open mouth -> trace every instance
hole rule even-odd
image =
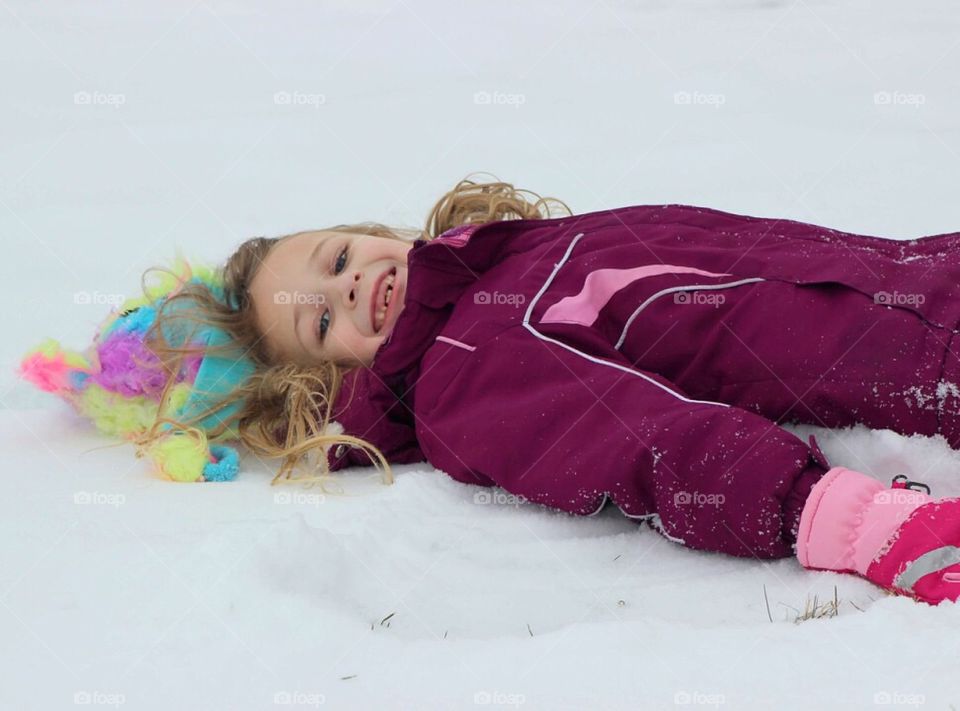
[[[371,321],[375,333],[379,333],[386,322],[387,316],[390,312],[393,301],[394,287],[396,276],[395,266],[383,274],[375,285],[373,297],[371,301]]]

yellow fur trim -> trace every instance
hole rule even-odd
[[[164,416],[169,417],[174,413],[184,407],[192,391],[192,384],[184,382],[172,386],[168,393],[168,401],[167,406],[164,412]]]
[[[157,408],[157,402],[144,397],[126,397],[106,390],[96,383],[90,383],[83,391],[77,405],[80,412],[91,419],[100,431],[107,434],[126,438],[143,431],[153,423]]]
[[[209,461],[206,437],[194,429],[194,434],[186,433],[178,435],[169,435],[160,440],[157,444],[150,448],[149,454],[161,472],[173,480],[184,482],[194,482],[203,474],[203,469]]]

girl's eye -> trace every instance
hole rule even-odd
[[[329,311],[325,311],[318,320],[318,336],[321,342],[324,340],[327,331],[329,326]]]
[[[329,310],[323,313],[318,320],[318,325],[317,327],[318,337],[322,343],[329,327],[329,318],[330,314]],[[342,272],[345,266],[348,248],[344,247],[339,254],[334,265],[334,273],[338,275]]]

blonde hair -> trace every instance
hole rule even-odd
[[[190,282],[164,303],[146,337],[150,349],[157,355],[168,376],[161,398],[160,412],[164,412],[176,376],[188,355],[196,355],[196,347],[171,345],[164,333],[179,319],[214,325],[229,333],[234,342],[224,348],[243,350],[256,366],[253,376],[218,404],[187,422],[175,422],[160,416],[136,442],[141,452],[162,436],[161,422],[197,436],[196,422],[219,409],[240,401],[240,408],[209,436],[212,441],[234,429],[245,446],[256,455],[283,460],[271,483],[294,481],[324,482],[331,476],[325,452],[331,447],[343,443],[365,450],[374,465],[381,464],[383,483],[393,484],[393,472],[385,456],[374,444],[344,433],[328,434],[333,406],[348,368],[330,361],[307,366],[274,361],[257,327],[248,289],[263,260],[277,242],[303,232],[277,237],[254,237],[243,242],[219,270],[224,300],[217,299],[203,284]],[[434,238],[457,226],[515,219],[544,219],[552,217],[551,206],[572,214],[565,202],[540,196],[494,178],[493,182],[473,182],[469,175],[447,192],[430,211],[424,229],[393,228],[374,222],[328,227],[332,230],[409,241]],[[188,310],[172,310],[167,307],[183,299],[190,299],[195,307]],[[306,465],[311,474],[293,477],[295,470]],[[144,290],[149,272],[166,269],[156,266],[143,273]]]

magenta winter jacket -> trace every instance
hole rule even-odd
[[[794,221],[751,217],[685,205],[639,205],[555,219],[508,221],[456,228],[432,241],[417,240],[410,252],[404,308],[370,368],[349,373],[332,415],[348,433],[373,442],[395,464],[427,460],[459,482],[498,486],[527,500],[579,515],[591,515],[611,501],[630,518],[646,519],[668,537],[698,549],[765,558],[792,554],[784,507],[794,526],[807,491],[830,467],[812,437],[809,445],[776,424],[793,421],[837,428],[859,423],[904,433],[943,434],[952,446],[960,441],[958,360],[951,345],[960,316],[960,233],[898,241],[852,234]],[[328,453],[331,469],[371,464],[364,451],[340,444]]]

